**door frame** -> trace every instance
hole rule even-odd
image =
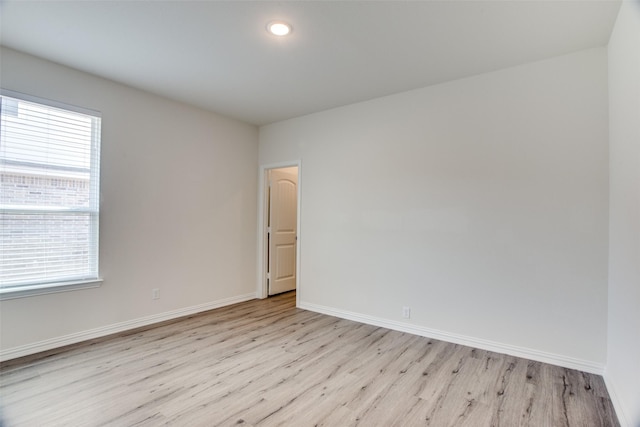
[[[300,289],[301,283],[300,276],[301,246],[302,242],[301,235],[301,195],[302,167],[301,160],[294,161],[284,162],[260,165],[259,169],[258,214],[257,279],[256,297],[261,299],[268,298],[268,289],[266,275],[268,259],[266,245],[268,244],[267,233],[267,202],[268,184],[267,175],[270,170],[291,167],[298,167],[297,202],[296,211],[297,219],[296,270],[296,306],[299,306]]]

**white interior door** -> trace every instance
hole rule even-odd
[[[268,294],[272,295],[296,289],[296,255],[297,233],[297,168],[287,168],[270,170],[269,189],[268,244],[268,271],[267,275],[268,285]]]

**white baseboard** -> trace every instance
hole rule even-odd
[[[122,332],[140,327],[146,326],[165,321],[174,319],[233,304],[257,298],[255,293],[241,295],[222,299],[198,305],[152,315],[85,331],[54,338],[34,343],[3,350],[0,351],[0,361],[4,361],[45,351],[84,341],[102,337],[112,334]]]
[[[612,402],[621,427],[631,427],[631,424],[627,416],[623,405],[617,394],[616,389],[605,368],[605,371],[603,377],[610,398]]]
[[[301,302],[299,308],[363,323],[435,339],[510,355],[595,374],[602,375],[604,371],[604,365],[594,362],[574,358],[522,347],[505,344],[483,339],[466,336],[395,321],[314,304]]]

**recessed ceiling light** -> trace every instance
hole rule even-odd
[[[267,31],[271,34],[278,36],[285,36],[291,33],[292,29],[291,25],[283,21],[272,21],[267,24]]]

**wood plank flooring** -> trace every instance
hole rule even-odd
[[[264,300],[254,300],[140,330],[3,363],[0,369],[0,397],[7,426],[419,426],[619,426],[601,377],[572,370],[344,320],[295,308],[295,292]]]

